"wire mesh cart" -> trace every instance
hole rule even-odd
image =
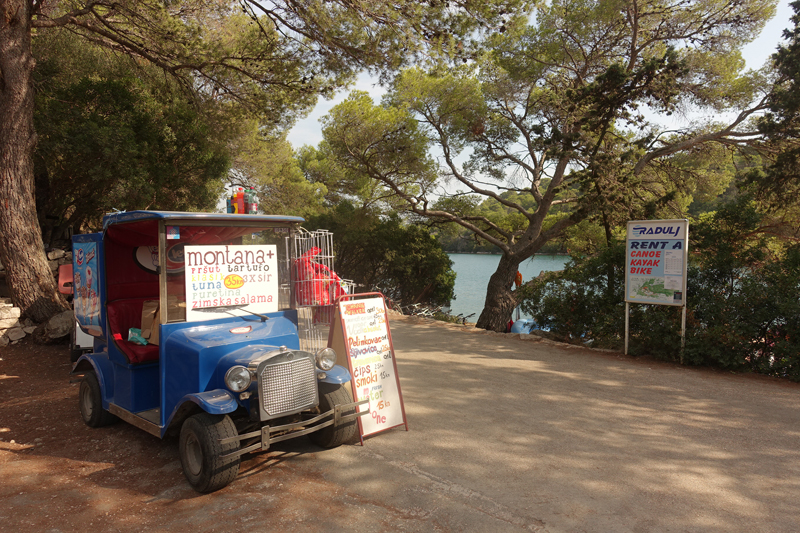
[[[293,281],[298,315],[298,331],[300,339],[300,348],[313,353],[327,346],[329,331],[334,315],[334,305],[340,296],[353,293],[353,281],[341,279],[334,270],[333,234],[327,230],[309,231],[299,227],[292,240],[294,263]]]

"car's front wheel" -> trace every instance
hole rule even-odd
[[[185,477],[194,489],[202,493],[209,493],[220,489],[233,481],[239,472],[240,458],[223,458],[223,456],[236,451],[239,443],[220,444],[220,440],[238,435],[235,425],[229,416],[213,415],[206,413],[199,413],[188,418],[182,425],[179,442],[181,463]]]
[[[331,425],[309,435],[312,441],[319,446],[326,448],[333,448],[351,440],[355,436],[356,432],[357,421],[353,419],[351,420]],[[351,394],[344,386],[324,383],[320,383],[320,401],[319,406],[320,412],[325,412],[333,409],[335,405],[341,405],[353,402]],[[342,411],[341,415],[344,416],[356,413],[355,407],[350,409]]]

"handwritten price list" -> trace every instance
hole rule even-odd
[[[371,298],[360,300],[349,300],[340,302],[340,313],[352,374],[353,391],[356,400],[369,399],[369,404],[361,406],[361,411],[369,409],[370,415],[359,418],[364,436],[385,430],[405,423],[402,402],[388,330],[385,306],[382,298]]]

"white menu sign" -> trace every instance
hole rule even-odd
[[[201,321],[234,316],[250,316],[250,312],[262,314],[277,311],[279,294],[277,250],[275,245],[216,245],[212,246],[186,246],[184,250],[185,264],[185,286],[187,313],[186,321]]]
[[[352,387],[355,401],[369,399],[369,404],[358,407],[362,411],[369,410],[370,414],[358,418],[362,436],[377,433],[406,423],[404,409],[383,298],[378,297],[369,299],[345,300],[339,302],[339,309],[352,379]]]

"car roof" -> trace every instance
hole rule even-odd
[[[247,222],[300,223],[304,222],[303,217],[278,215],[260,215],[217,213],[161,211],[129,211],[117,212],[105,215],[103,219],[103,225],[104,231],[109,225],[131,222],[136,222],[148,220],[163,220],[168,221],[172,219],[177,220],[215,223],[216,222]]]

